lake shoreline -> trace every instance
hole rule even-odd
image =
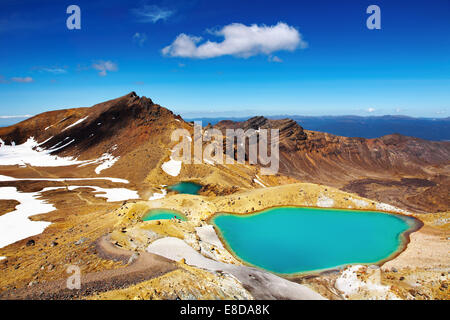
[[[186,222],[187,218],[185,215],[178,211],[169,209],[160,208],[156,208],[148,211],[142,218],[143,222],[147,221],[162,220],[167,220],[175,218]],[[156,216],[157,218],[154,217]]]
[[[282,208],[297,208],[317,210],[323,210],[342,211],[343,213],[349,209],[335,208],[310,207],[291,205],[282,205],[280,206],[274,206],[246,213],[238,212],[216,212],[207,219],[207,223],[213,226],[216,233],[222,244],[233,256],[236,259],[244,265],[251,267],[260,268],[284,278],[293,280],[300,277],[309,276],[321,275],[334,272],[338,272],[349,265],[357,264],[369,266],[370,265],[376,265],[380,267],[387,262],[394,259],[402,253],[407,247],[410,242],[410,235],[423,227],[424,223],[416,217],[409,215],[393,212],[388,212],[363,209],[352,209],[351,211],[369,212],[374,213],[385,214],[398,217],[408,224],[409,228],[401,233],[400,238],[400,243],[397,249],[387,257],[374,263],[367,263],[353,262],[327,268],[317,269],[292,273],[280,273],[257,266],[239,257],[225,239],[220,229],[213,221],[218,215],[226,214],[240,216],[248,216],[261,214],[271,209]]]
[[[336,189],[331,187],[306,183],[295,183],[278,186],[253,189],[220,196],[214,196],[179,194],[171,193],[161,199],[135,202],[120,213],[122,223],[130,228],[127,234],[116,232],[113,240],[119,242],[125,248],[135,251],[135,245],[141,242],[143,246],[165,237],[175,237],[181,239],[200,254],[213,260],[237,266],[241,265],[246,266],[250,265],[239,260],[228,246],[222,249],[207,241],[200,238],[196,231],[196,227],[212,226],[221,243],[224,243],[216,227],[211,223],[211,219],[219,213],[227,213],[243,215],[250,215],[274,207],[304,207],[310,209],[348,210],[364,212],[368,211],[394,215],[412,220],[409,228],[403,232],[402,241],[397,250],[385,259],[378,261],[376,265],[382,266],[383,274],[392,278],[400,275],[408,277],[410,268],[425,268],[426,276],[433,277],[440,275],[441,271],[426,271],[430,266],[443,270],[441,262],[447,244],[441,242],[442,232],[430,238],[423,231],[434,224],[434,215],[428,214],[409,213],[403,210],[399,212],[392,207],[395,211],[379,210],[381,203]],[[280,274],[281,278],[301,284],[305,284],[330,299],[342,298],[334,289],[334,280],[343,270],[335,267],[310,272],[290,275]],[[185,222],[165,220],[160,222],[150,222],[142,223],[141,219],[149,210],[162,208],[182,212],[189,220]],[[327,197],[333,200],[334,208],[321,207],[318,199]],[[150,230],[155,233],[159,234],[158,238],[152,239],[143,238],[137,242],[145,234]],[[393,263],[398,271],[391,271],[385,266]],[[402,288],[402,297],[410,291]],[[440,220],[445,220],[447,216],[443,214]],[[435,248],[439,245],[445,244],[442,248]],[[423,250],[425,250],[427,257],[423,257]],[[277,276],[273,271],[266,271]],[[396,289],[399,282],[394,282]],[[388,281],[383,277],[383,281]]]

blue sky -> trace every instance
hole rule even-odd
[[[103,0],[97,1],[1,0],[0,7],[0,115],[35,114],[54,109],[88,106],[135,91],[184,116],[233,116],[290,114],[307,115],[370,115],[399,114],[424,117],[450,117],[450,0],[412,1],[395,0],[345,1],[320,0],[310,1],[133,1]],[[369,30],[366,26],[366,7],[376,3],[381,9],[381,30]],[[70,30],[66,28],[67,8],[72,3],[81,8],[81,30]],[[181,33],[188,36],[181,46],[174,42]],[[261,34],[259,39],[252,38],[251,25]],[[202,46],[209,40],[213,47]]]

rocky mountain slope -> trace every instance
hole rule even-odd
[[[171,127],[175,127],[176,119],[181,119],[167,109],[153,103],[151,99],[144,97],[138,97],[135,92],[131,93],[116,99],[95,105],[90,108],[81,108],[52,111],[43,113],[10,127],[0,128],[0,138],[7,144],[15,143],[17,145],[24,143],[29,137],[34,137],[42,149],[51,151],[51,155],[76,157],[79,161],[103,158],[96,162],[96,166],[84,166],[76,169],[81,174],[93,174],[92,169],[104,162],[114,163],[110,170],[105,164],[105,173],[126,178],[134,182],[141,182],[152,168],[156,166],[162,156],[166,154],[164,146],[169,143]],[[140,166],[133,165],[139,160]]]
[[[194,164],[180,167],[179,173],[171,176],[161,168],[170,160],[172,147],[178,142],[171,141],[171,134],[176,129],[185,129],[192,134],[193,126],[171,111],[154,103],[151,99],[137,96],[134,91],[127,95],[86,108],[77,108],[45,112],[12,126],[0,128],[0,143],[6,147],[20,146],[26,154],[26,161],[8,161],[0,155],[1,166],[10,165],[14,176],[21,175],[29,177],[39,172],[38,176],[79,177],[118,177],[130,181],[134,189],[138,189],[143,198],[147,198],[162,185],[168,185],[185,180],[195,180],[205,185],[204,193],[227,193],[240,187],[250,188],[259,186],[253,181],[259,168],[242,165],[226,165]],[[23,168],[18,172],[13,170],[18,164]],[[34,154],[32,150],[39,150],[39,154]],[[13,148],[11,154],[18,152]],[[41,157],[45,152],[48,157]]]
[[[372,139],[341,137],[330,134],[305,130],[292,119],[270,120],[263,117],[255,117],[243,122],[223,121],[218,123],[213,127],[223,130],[227,128],[241,128],[245,130],[263,128],[278,128],[280,132],[280,173],[290,176],[299,180],[333,186],[370,198],[395,205],[410,210],[427,212],[447,211],[450,207],[450,201],[447,196],[450,192],[450,142],[435,142],[394,134]]]
[[[207,164],[182,166],[179,174],[175,177],[164,173],[161,169],[162,164],[170,159],[172,146],[176,144],[169,139],[174,129],[183,128],[192,133],[194,126],[148,98],[137,96],[134,91],[124,96],[86,108],[78,108],[46,112],[9,127],[0,128],[0,142],[6,145],[23,145],[33,136],[35,147],[59,157],[68,157],[79,161],[66,171],[71,176],[113,176],[128,179],[142,192],[149,188],[184,180],[199,180],[217,192],[227,192],[235,187],[259,187],[255,182],[258,171],[258,166]],[[448,195],[450,191],[450,142],[434,142],[395,134],[373,139],[341,137],[330,134],[305,130],[292,119],[270,120],[264,117],[255,117],[246,121],[236,122],[227,120],[221,121],[213,126],[225,133],[225,129],[261,129],[276,128],[280,130],[280,174],[274,179],[266,178],[276,184],[286,180],[285,176],[301,181],[328,185],[416,212],[435,212],[448,210],[450,206]],[[56,169],[38,163],[40,170],[52,174]]]

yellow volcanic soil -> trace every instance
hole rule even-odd
[[[57,190],[46,192],[44,198],[53,203],[57,210],[52,212],[31,217],[32,220],[39,220],[53,222],[43,233],[20,241],[0,249],[0,256],[7,256],[6,260],[0,261],[0,292],[9,289],[30,286],[44,282],[67,278],[67,266],[76,264],[80,266],[82,273],[87,273],[107,269],[123,267],[121,263],[102,259],[96,254],[95,241],[104,234],[113,229],[116,222],[115,217],[111,214],[121,203],[108,203],[102,198],[97,198],[87,189],[78,189],[73,191]],[[48,182],[33,182],[33,189],[40,189],[44,186],[55,186],[59,183]],[[26,245],[30,239],[35,241],[34,245]],[[75,243],[83,238],[83,243],[76,245]],[[24,182],[22,187],[26,188]]]
[[[332,208],[349,209],[377,210],[377,202],[344,192],[338,189],[326,186],[308,183],[296,183],[266,188],[261,188],[245,191],[238,192],[230,195],[213,197],[207,197],[179,194],[173,195],[157,200],[145,202],[141,202],[129,212],[129,219],[134,219],[145,210],[152,208],[163,208],[175,210],[184,214],[193,222],[203,221],[207,219],[217,212],[244,213],[249,213],[276,206],[290,205],[295,206],[320,207],[321,201],[332,201]],[[365,206],[361,206],[360,200],[364,202]]]
[[[315,207],[321,199],[333,199],[333,208],[352,209],[377,210],[377,203],[327,186],[304,183],[296,183],[287,185],[243,191],[231,195],[210,197],[178,194],[169,195],[162,199],[151,201],[141,201],[131,205],[123,214],[122,224],[128,226],[126,232],[113,231],[112,238],[122,246],[134,250],[144,250],[154,240],[167,236],[183,239],[195,249],[219,261],[236,264],[242,264],[227,251],[200,241],[194,227],[206,225],[209,218],[216,212],[249,213],[271,207],[286,205]],[[447,287],[450,267],[449,222],[450,213],[436,214],[410,214],[424,222],[424,226],[410,236],[411,241],[402,253],[382,266],[381,271],[381,283],[388,286],[394,295],[403,299],[449,299],[450,295]],[[299,276],[294,281],[308,286],[329,299],[363,299],[377,297],[375,292],[367,291],[352,297],[342,295],[333,285],[340,273],[331,271],[311,275]],[[142,222],[140,219],[152,208],[164,208],[178,211],[187,216],[188,221],[167,220]],[[121,296],[122,294],[140,296],[136,293],[143,288],[138,286],[115,293]],[[406,281],[407,277],[417,277],[417,283],[412,286]],[[365,282],[363,273],[360,278]],[[176,277],[175,273],[169,277]],[[155,294],[152,298],[158,298]]]
[[[1,216],[9,212],[14,211],[16,206],[21,203],[15,200],[0,200],[0,216]]]
[[[110,234],[112,243],[131,251],[143,252],[150,243],[165,236],[182,239],[197,251],[216,260],[237,265],[242,264],[227,250],[201,240],[195,228],[207,225],[209,218],[217,212],[248,213],[275,206],[289,205],[298,206],[315,206],[332,203],[332,208],[376,210],[377,202],[327,186],[305,183],[294,183],[265,188],[259,187],[247,177],[247,189],[228,195],[217,195],[216,191],[203,190],[205,195],[168,194],[165,198],[152,201],[130,201],[122,203],[107,203],[104,199],[95,197],[90,189],[58,190],[46,192],[43,197],[56,206],[56,211],[32,217],[32,219],[53,222],[43,233],[0,249],[0,256],[7,256],[6,260],[0,261],[0,292],[18,288],[34,287],[39,284],[67,278],[67,265],[75,264],[80,266],[83,274],[127,267],[124,263],[101,258],[97,253],[96,241],[105,234]],[[411,241],[404,252],[381,267],[382,282],[390,286],[398,297],[406,299],[450,299],[447,287],[450,262],[449,255],[449,212],[440,214],[414,215],[425,223],[424,227],[411,235]],[[178,262],[178,269],[157,277],[123,289],[94,294],[83,298],[96,299],[184,299],[190,298],[203,299],[252,299],[250,294],[233,276],[203,270]],[[332,299],[351,298],[342,296],[333,285],[340,273],[320,273],[297,278],[293,281],[309,286],[325,297]],[[142,218],[151,208],[164,208],[178,211],[186,215],[188,221],[165,220],[143,222]],[[64,186],[65,182],[10,182],[22,191],[33,192],[49,186]],[[268,177],[259,175],[260,180],[267,186],[292,182],[282,177]],[[103,187],[120,187],[112,182],[82,181],[86,185],[97,185]],[[5,213],[15,203],[1,202],[0,212]],[[195,180],[203,183],[218,183],[212,177],[210,181]],[[27,246],[28,239],[33,239],[36,244]],[[140,194],[152,194],[142,187]],[[80,244],[74,244],[81,239],[85,240]],[[72,182],[68,185],[80,185]],[[58,176],[65,176],[58,171]]]
[[[416,216],[421,219],[425,224],[419,231],[410,235],[410,242],[408,246],[399,256],[383,265],[382,269],[385,281],[385,283],[392,285],[394,292],[403,299],[418,299],[422,300],[427,299],[450,299],[450,290],[448,287],[450,284],[450,212],[420,215]]]
[[[176,299],[189,300],[195,299],[200,300],[233,300],[237,299],[252,300],[252,297],[233,276],[222,274],[214,274],[210,272],[189,266],[180,261],[179,265],[180,269],[168,273],[160,277],[123,289],[96,294],[87,299],[100,300],[174,300]]]

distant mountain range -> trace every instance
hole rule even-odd
[[[287,115],[266,117],[273,120],[288,118],[294,120],[305,129],[315,131],[325,132],[340,136],[351,137],[374,138],[396,133],[428,140],[439,141],[450,141],[450,117],[444,118],[416,118],[405,116],[391,116],[393,115],[364,117],[358,116],[309,116]],[[222,120],[245,121],[249,117],[241,117],[231,118],[198,118],[184,119],[187,121],[201,120],[204,125],[210,123],[214,125]]]
[[[417,118],[405,116],[391,116],[393,115],[363,117],[350,115],[346,116],[310,116],[288,115],[281,115],[277,116],[268,116],[269,119],[284,119],[289,118],[294,120],[304,128],[308,130],[325,132],[341,136],[350,137],[375,138],[395,133],[435,141],[450,141],[450,117],[444,118]],[[196,118],[185,118],[186,121],[190,121],[201,120],[205,126],[210,122],[213,126],[222,120],[245,121],[250,117],[198,117]],[[0,127],[4,127],[9,126],[24,120],[25,116],[18,118],[0,118]]]
[[[448,210],[450,203],[448,196],[450,189],[450,181],[448,165],[450,157],[450,142],[425,140],[420,138],[394,134],[385,135],[381,138],[369,139],[357,137],[345,137],[317,131],[304,130],[297,122],[291,119],[270,119],[260,116],[241,121],[222,120],[213,126],[223,132],[227,129],[257,130],[262,129],[279,129],[279,173],[296,179],[300,181],[331,186],[382,202],[387,202],[396,206],[417,212],[435,212]],[[247,152],[246,159],[250,158]]]

